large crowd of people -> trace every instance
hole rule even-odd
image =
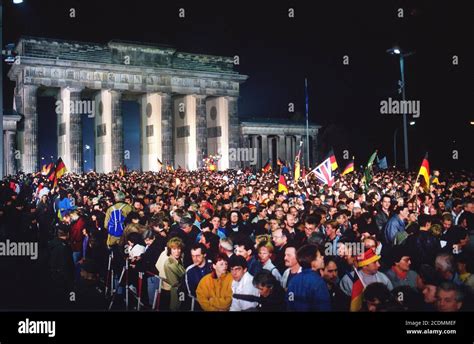
[[[377,172],[367,186],[361,180],[361,172],[337,177],[333,186],[322,185],[311,175],[296,182],[288,175],[288,192],[278,192],[278,174],[247,169],[210,172],[204,169],[196,171],[137,172],[98,174],[93,172],[81,174],[66,173],[55,187],[41,174],[20,174],[3,178],[0,187],[0,240],[37,242],[40,248],[41,280],[47,295],[38,295],[55,309],[126,309],[185,311],[457,311],[473,310],[474,278],[474,183],[469,172],[441,172],[427,192],[416,183],[416,174],[393,169]],[[355,285],[363,285],[358,295]],[[353,308],[357,300],[361,300],[360,307]]]

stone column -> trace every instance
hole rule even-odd
[[[193,170],[197,169],[197,150],[196,127],[196,98],[192,95],[187,95],[185,96],[179,96],[174,99],[174,115],[175,155],[175,164],[189,170]]]
[[[286,153],[285,158],[287,162],[288,163],[292,163],[293,158],[291,155],[291,147],[292,137],[290,136],[285,136],[285,147]]]
[[[21,98],[20,105],[21,103],[21,108],[17,108],[17,111],[24,116],[22,135],[22,144],[19,146],[22,147],[20,169],[26,173],[33,173],[38,172],[38,125],[37,102],[37,97],[36,95],[38,86],[33,85],[24,85],[17,90]]]
[[[208,148],[207,144],[208,136],[207,124],[206,115],[206,96],[194,95],[195,100],[196,104],[196,121],[197,159],[197,166],[199,167],[203,166],[203,159],[208,156]]]
[[[173,104],[172,99],[170,94],[161,94],[161,134],[162,156],[162,161],[164,165],[169,164],[174,166],[174,160],[173,135],[174,131],[173,126]]]
[[[285,135],[279,135],[278,138],[278,150],[277,157],[278,157],[282,160],[286,160]]]
[[[4,175],[13,175],[17,173],[17,160],[21,157],[16,154],[17,150],[17,123],[21,120],[21,116],[17,115],[4,115],[3,118],[3,152],[4,160],[3,171]]]
[[[261,135],[262,141],[262,167],[265,165],[269,158],[268,136],[266,135]]]
[[[82,130],[82,116],[87,114],[89,110],[96,109],[88,106],[88,101],[81,101],[81,89],[66,88],[62,88],[59,93],[61,107],[56,108],[61,109],[58,114],[57,126],[58,144],[57,152],[59,157],[61,157],[68,171],[76,173],[81,173],[83,169],[83,159]]]
[[[209,155],[220,155],[221,157],[218,163],[218,170],[225,170],[229,168],[229,158],[230,154],[229,149],[229,110],[228,99],[225,97],[212,97],[206,99],[206,108],[207,118],[206,122],[207,130],[207,146]]]
[[[123,138],[123,125],[121,109],[121,93],[113,90],[100,90],[95,99],[98,109],[98,115],[95,116],[96,158],[96,171],[100,173],[108,173],[119,169],[124,163]]]
[[[251,153],[254,159],[253,163],[252,160],[249,165],[252,167],[252,166],[256,166],[257,168],[261,168],[261,164],[260,160],[261,160],[260,154],[260,150],[258,146],[258,135],[250,135],[250,143],[252,152]]]
[[[158,158],[163,163],[162,154],[162,142],[161,138],[162,128],[162,108],[161,95],[158,93],[150,93],[140,97],[141,113],[140,119],[141,127],[141,132],[140,136],[141,146],[140,154],[141,158],[141,171],[159,171],[161,167],[158,162]]]
[[[16,132],[12,130],[5,130],[3,138],[4,150],[4,175],[12,175],[16,174],[15,150],[16,136]]]
[[[229,149],[234,149],[237,153],[237,149],[240,145],[239,140],[239,129],[238,110],[237,97],[226,97],[228,104],[229,131]],[[229,161],[229,167],[234,169],[239,168],[239,161]]]

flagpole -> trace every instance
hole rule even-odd
[[[354,270],[362,284],[365,289],[366,286],[357,269],[355,266],[353,266]]]
[[[309,100],[307,86],[307,78],[305,78],[305,92],[306,98],[305,96],[306,120],[306,133],[307,153],[307,159],[308,165],[310,161],[309,158]]]

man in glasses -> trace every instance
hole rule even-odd
[[[233,294],[231,308],[230,306],[230,311],[242,311],[254,309],[258,306],[258,300],[260,295],[258,289],[253,286],[253,277],[247,270],[247,262],[244,257],[237,255],[233,255],[229,260],[230,271],[233,279],[232,286],[232,290]]]

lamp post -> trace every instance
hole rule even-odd
[[[396,46],[387,50],[387,53],[394,55],[398,55],[399,57],[400,68],[401,78],[401,85],[402,100],[405,101],[405,86],[404,63],[404,58],[415,53],[409,52],[405,53],[398,47]],[[405,169],[408,170],[409,168],[408,144],[407,125],[407,115],[405,111],[403,114],[403,121],[404,143],[404,161]]]

